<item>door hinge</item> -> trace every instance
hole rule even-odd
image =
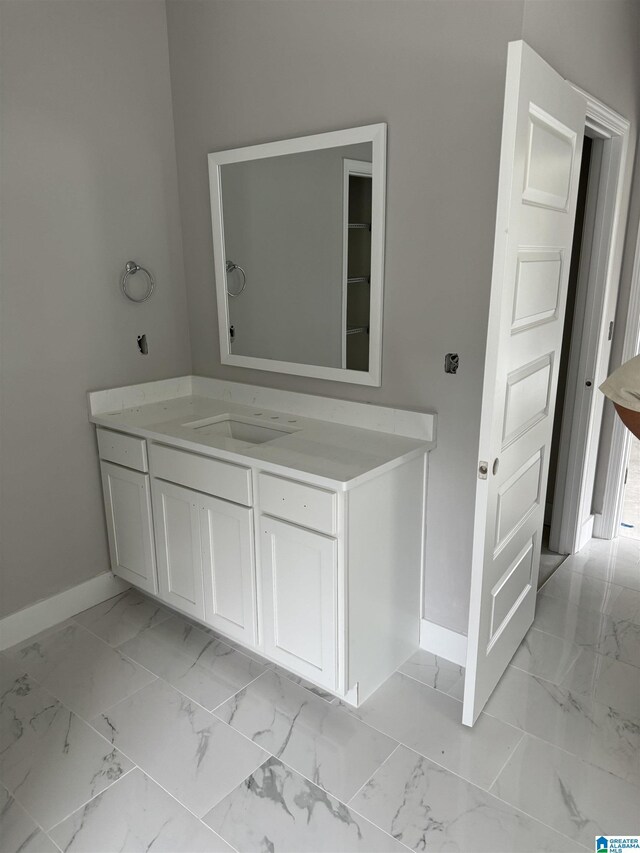
[[[624,481],[624,485],[628,484],[627,483],[628,477],[628,466],[625,470]]]
[[[485,461],[480,461],[478,469],[478,478],[486,480],[488,472],[488,463]]]
[[[608,334],[608,341],[611,341],[613,336],[614,325],[614,321],[610,321],[609,325]]]

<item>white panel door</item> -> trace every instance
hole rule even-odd
[[[200,503],[202,496],[195,492],[173,484],[154,479],[152,488],[154,512],[159,592],[162,599],[188,614],[201,619],[205,617],[202,554],[200,532]]]
[[[254,550],[253,545],[253,510],[228,502],[200,494],[200,522],[204,578],[205,604],[205,618],[208,623],[230,636],[252,645],[257,645],[257,629]]]
[[[261,567],[263,583],[264,644],[266,653],[295,672],[331,689],[336,689],[337,651],[337,544],[335,539],[266,517],[261,517]]]
[[[156,571],[149,480],[147,475],[102,461],[101,466],[102,480],[112,571],[127,581],[153,594],[157,593]]]
[[[508,53],[494,254],[480,431],[463,722],[472,726],[533,620],[540,551],[549,456],[587,101],[521,40],[510,44]]]

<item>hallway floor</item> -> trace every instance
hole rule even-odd
[[[131,590],[3,653],[1,660],[0,848],[4,853],[57,851],[274,851],[460,851],[464,853],[593,850],[595,835],[640,833],[640,542],[622,539],[610,544],[594,540],[583,552],[567,559],[539,592],[536,620],[473,730],[460,726],[463,669],[420,651],[356,711],[258,658],[253,658]]]

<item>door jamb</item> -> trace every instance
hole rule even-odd
[[[618,417],[614,418],[602,508],[602,513],[596,516],[594,533],[598,538],[613,539],[620,522],[623,504],[625,471],[628,463],[631,442],[631,436]],[[640,225],[639,223],[627,314],[621,364],[638,354],[640,347]]]
[[[596,211],[596,226],[589,265],[600,280],[593,291],[591,307],[587,306],[585,320],[590,313],[592,322],[584,329],[578,369],[578,386],[589,378],[594,394],[606,375],[612,343],[608,340],[609,324],[614,320],[618,293],[624,238],[624,211],[629,203],[623,191],[623,180],[627,165],[631,122],[568,80],[572,88],[584,96],[587,102],[585,129],[590,130],[592,136],[605,141],[598,204],[600,211]],[[562,519],[560,523],[559,546],[561,553],[573,553],[583,545],[581,534],[584,519],[580,518],[586,468],[591,457],[597,453],[603,402],[596,399],[589,402],[577,397],[572,412],[571,445],[564,450],[568,460],[562,498]],[[595,536],[598,523],[596,516],[594,527]]]

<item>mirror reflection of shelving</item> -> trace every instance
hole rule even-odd
[[[369,367],[370,282],[371,266],[372,175],[370,163],[345,160],[345,212],[347,221],[345,230],[346,252],[344,291],[344,331],[343,366],[351,370],[367,371]]]

